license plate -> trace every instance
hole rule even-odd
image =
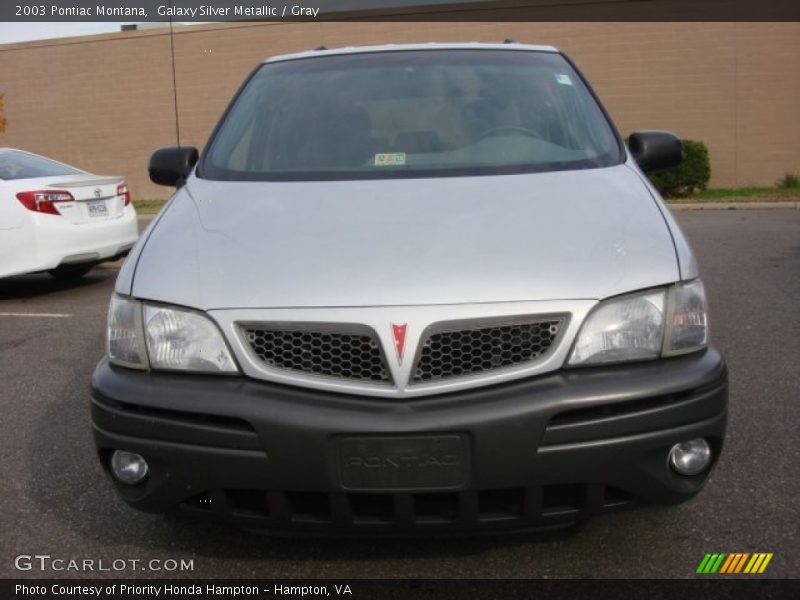
[[[100,217],[108,215],[108,211],[106,206],[105,201],[89,201],[88,204],[88,212],[90,217]]]
[[[466,484],[469,471],[469,460],[468,441],[465,435],[451,434],[434,436],[391,436],[345,437],[338,439],[338,452],[339,470],[342,486],[354,490],[406,490],[456,488]]]

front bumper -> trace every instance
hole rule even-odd
[[[694,477],[680,477],[667,466],[667,453],[675,443],[701,437],[708,439],[716,462],[722,447],[726,421],[727,371],[719,352],[711,349],[695,355],[622,366],[566,370],[512,383],[403,402],[335,394],[278,385],[243,378],[136,372],[101,362],[94,373],[92,412],[98,454],[107,473],[110,453],[118,448],[145,456],[152,472],[144,483],[129,487],[112,480],[119,494],[131,505],[149,512],[178,508],[235,520],[242,527],[277,531],[370,534],[540,529],[569,524],[636,499],[664,504],[687,500],[703,487],[711,470]],[[338,450],[342,436],[388,436],[457,435],[466,440],[466,475],[458,481],[400,489],[354,489],[345,485]]]

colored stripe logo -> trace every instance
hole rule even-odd
[[[773,556],[773,553],[706,553],[696,571],[699,574],[759,574],[764,573]]]

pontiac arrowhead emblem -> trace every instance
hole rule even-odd
[[[392,328],[398,364],[402,364],[405,345],[407,324],[391,324]]]

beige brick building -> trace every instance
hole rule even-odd
[[[245,76],[263,57],[325,45],[329,47],[394,42],[445,41],[499,41],[504,39],[556,45],[566,51],[585,72],[624,135],[637,128],[663,128],[708,144],[712,161],[712,186],[770,185],[787,172],[800,172],[800,23],[660,23],[320,22],[290,23],[218,24],[176,28],[174,35],[181,142],[202,147],[218,117]],[[164,198],[170,191],[150,184],[145,168],[152,149],[176,143],[169,29],[162,28],[77,38],[0,45],[0,93],[5,95],[6,132],[0,133],[0,146],[18,147],[53,157],[97,173],[126,175],[136,198]]]

